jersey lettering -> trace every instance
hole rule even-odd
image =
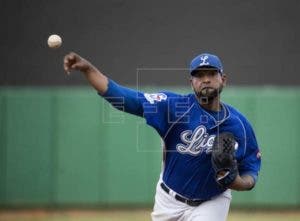
[[[183,131],[180,136],[181,140],[184,143],[177,144],[176,147],[177,151],[183,154],[189,154],[195,156],[200,154],[204,151],[208,154],[210,153],[213,145],[214,139],[217,136],[213,135],[208,136],[210,135],[207,133],[206,127],[202,125],[198,127],[193,131],[189,130]]]

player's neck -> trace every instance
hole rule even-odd
[[[214,111],[216,112],[221,110],[220,97],[218,97],[220,96],[216,97],[212,100],[210,101],[198,99],[199,102],[202,107],[207,110]]]

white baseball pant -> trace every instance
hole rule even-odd
[[[152,214],[151,212],[152,221],[226,221],[229,210],[231,199],[231,190],[227,190],[222,194],[215,197],[208,201],[204,202],[198,206],[194,207],[186,204],[177,200],[171,195],[167,193],[162,189],[160,185],[162,181],[161,178],[158,183],[156,189],[155,202]]]

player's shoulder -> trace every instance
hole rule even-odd
[[[169,91],[158,91],[160,92],[152,93],[144,93],[144,96],[147,101],[152,104],[157,103],[162,103],[170,101],[184,99],[188,97],[188,95],[185,95]]]
[[[251,124],[245,115],[240,111],[236,108],[228,104],[223,103],[229,111],[230,117],[232,120],[237,121],[241,121],[244,125],[251,126]]]
[[[169,97],[180,97],[183,95],[175,92],[164,90],[163,90],[159,92],[162,93]]]

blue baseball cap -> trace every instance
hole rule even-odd
[[[193,72],[200,68],[212,68],[218,70],[218,71],[221,75],[223,72],[223,67],[221,61],[216,55],[205,53],[204,53],[197,56],[191,61],[190,66],[190,74],[193,75]]]

